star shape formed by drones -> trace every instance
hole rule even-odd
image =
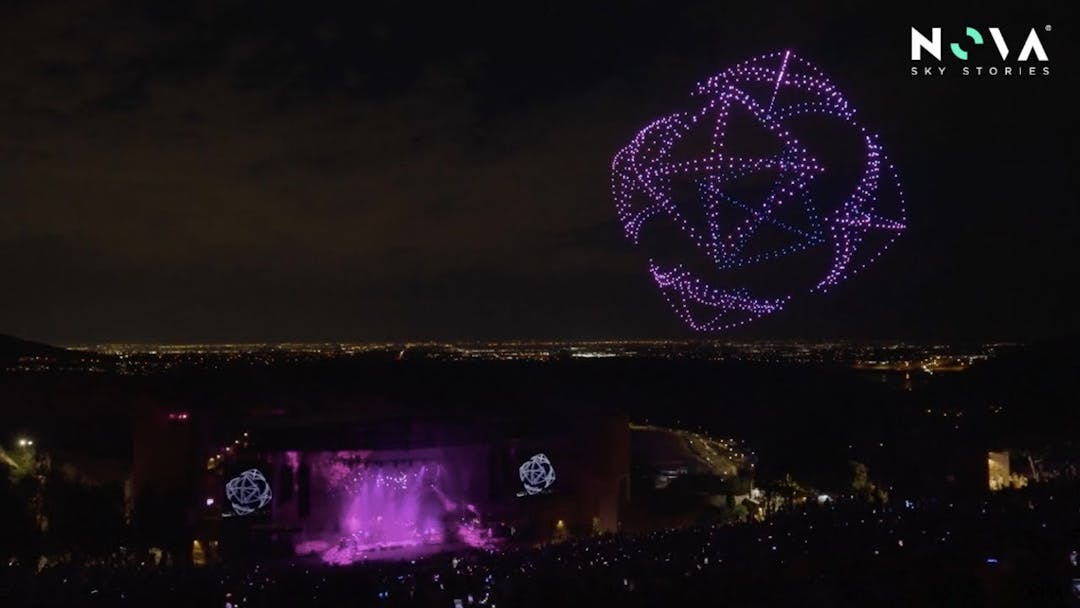
[[[618,214],[628,238],[637,245],[643,226],[658,217],[668,217],[720,273],[735,270],[821,247],[831,249],[832,264],[813,282],[810,291],[826,291],[877,258],[905,227],[902,193],[893,167],[888,163],[877,137],[855,122],[854,111],[833,84],[810,64],[789,51],[766,55],[735,66],[699,85],[695,95],[706,100],[698,110],[667,115],[646,126],[615,156],[612,166],[613,188]],[[672,306],[693,329],[709,331],[732,327],[784,309],[792,294],[759,294],[739,284],[715,285],[682,263],[662,264],[650,258],[650,272]],[[857,130],[866,151],[860,178],[851,193],[841,200],[820,200],[809,191],[813,181],[827,170],[791,132],[787,125],[793,118],[815,115],[838,118]],[[729,118],[735,109],[752,117],[763,133],[780,145],[778,153],[752,156],[725,149]],[[775,176],[766,194],[757,200],[741,200],[726,190],[734,181],[763,174]],[[687,159],[676,158],[673,150],[698,129],[712,127],[706,152]],[[787,237],[783,246],[747,251],[764,226]],[[879,212],[883,174],[891,174],[890,197],[896,202],[898,220]],[[778,209],[800,207],[802,220],[797,223],[777,217]],[[673,187],[682,180],[695,184],[698,196],[689,199]],[[874,250],[864,238],[871,232],[885,233],[884,244]],[[686,206],[704,212],[704,225],[691,221]],[[749,89],[772,90],[768,98],[756,98]],[[731,209],[741,212],[741,221],[724,221]]]

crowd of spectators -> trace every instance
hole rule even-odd
[[[891,500],[886,506],[844,497],[821,504],[812,503],[775,514],[763,521],[579,538],[542,546],[440,554],[409,561],[361,563],[337,568],[301,560],[185,567],[166,566],[137,551],[118,552],[107,558],[36,562],[14,559],[0,567],[0,606],[202,606],[242,608],[315,606],[432,607],[671,606],[1034,606],[1079,605],[1073,581],[1080,578],[1080,488],[1074,480],[1056,480],[977,499]]]

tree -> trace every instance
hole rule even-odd
[[[868,467],[866,464],[856,461],[850,461],[852,473],[851,489],[854,495],[869,502],[877,502],[883,504],[888,503],[888,494],[886,490],[880,487],[871,480]]]
[[[33,443],[25,439],[20,439],[18,445],[9,452],[0,445],[0,462],[7,466],[9,479],[14,483],[18,483],[23,478],[35,474],[37,468],[37,456]]]
[[[1041,456],[1029,450],[1024,450],[1020,452],[1026,459],[1030,469],[1032,479],[1036,482],[1040,482],[1040,466],[1043,460]]]
[[[76,475],[70,475],[54,469],[48,477],[44,505],[44,511],[50,524],[47,537],[54,548],[69,548],[92,554],[107,551],[125,536],[123,490],[118,484],[95,484]]]
[[[0,477],[0,522],[0,551],[4,553],[31,555],[41,538],[42,528],[46,522],[41,511],[43,472],[48,465],[47,459],[39,459],[32,441],[21,438],[10,452],[0,447],[0,466],[7,469],[7,479]]]
[[[852,472],[851,488],[853,493],[857,496],[869,499],[873,489],[873,485],[869,477],[868,467],[863,463],[856,461],[850,461],[850,465]]]
[[[802,500],[812,492],[809,489],[805,488],[795,481],[789,472],[783,479],[778,482],[778,489],[781,496],[787,503],[790,506]]]
[[[31,509],[32,499],[36,490],[32,478],[24,477],[17,481],[0,477],[0,521],[4,521],[0,528],[0,559],[15,555],[31,556],[40,538],[40,533]]]

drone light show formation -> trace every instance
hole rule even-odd
[[[628,239],[647,253],[651,275],[676,313],[695,331],[717,331],[732,328],[783,310],[795,294],[825,292],[875,261],[906,227],[903,195],[896,170],[886,156],[878,136],[859,123],[854,108],[819,69],[788,50],[747,60],[699,84],[691,97],[691,108],[664,116],[645,126],[612,160],[612,184],[618,215]]]

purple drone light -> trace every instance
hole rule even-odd
[[[782,310],[796,292],[824,292],[875,261],[907,225],[898,175],[875,135],[857,122],[854,109],[819,69],[789,50],[747,60],[699,84],[692,96],[692,109],[658,118],[640,131],[612,160],[612,183],[618,215],[628,240],[649,250],[651,275],[672,307],[691,328],[704,332],[728,329]],[[660,223],[680,240],[689,243],[689,250],[665,260],[641,236]],[[854,143],[846,152],[838,142],[846,139]]]

